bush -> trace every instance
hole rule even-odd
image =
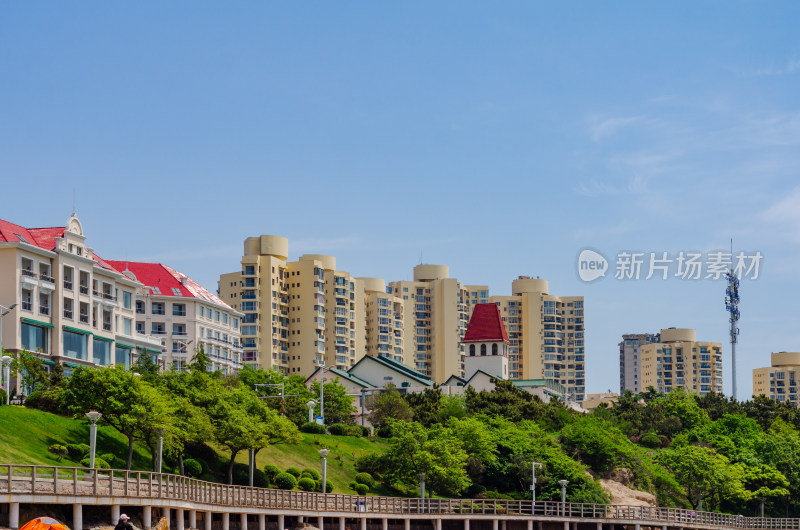
[[[314,491],[316,486],[316,482],[311,478],[307,477],[303,477],[298,481],[298,485],[301,490],[306,491]]]
[[[362,428],[361,426],[353,425],[348,425],[350,426],[346,426],[346,434],[349,436],[357,437],[361,437],[363,434]]]
[[[302,472],[302,476],[307,476],[311,478],[316,481],[320,480],[321,478],[320,473],[317,471],[313,469],[309,468],[305,468]]]
[[[68,455],[68,451],[66,446],[58,444],[54,444],[48,447],[48,452],[52,453],[52,454],[56,455],[58,461],[61,462],[62,459]]]
[[[111,464],[116,461],[116,456],[112,453],[104,453],[106,454],[101,454],[98,456],[110,464]]]
[[[205,460],[201,458],[197,457],[192,460],[194,460],[200,464],[202,470],[201,472],[201,476],[209,471],[209,465],[206,460]]]
[[[361,431],[361,435],[364,437],[369,437],[371,432],[370,428],[365,426],[357,426]]]
[[[57,414],[65,412],[59,404],[59,392],[54,390],[50,391],[43,391],[39,390],[31,393],[25,400],[25,407],[36,409],[51,413]]]
[[[109,469],[112,467],[103,459],[96,456],[94,464],[96,469]],[[80,465],[88,468],[90,465],[90,461],[89,457],[87,457],[80,461]]]
[[[378,437],[385,438],[390,438],[393,436],[393,432],[391,426],[389,425],[384,425],[378,429],[376,433]]]
[[[5,405],[6,403],[7,398],[7,394],[5,390],[2,388],[0,388],[0,405]]]
[[[301,470],[298,468],[293,466],[286,469],[286,473],[293,475],[295,478],[299,478],[301,474]]]
[[[74,461],[81,461],[88,453],[90,449],[87,444],[67,444],[67,449],[69,458]]]
[[[375,482],[372,476],[369,473],[363,472],[358,474],[354,477],[354,481],[358,484],[363,484],[369,487],[370,489],[374,487]]]
[[[650,432],[643,435],[640,440],[640,444],[646,447],[651,448],[658,448],[662,446],[662,442],[659,436],[654,433]]]
[[[326,429],[324,425],[320,425],[315,423],[305,423],[298,428],[301,432],[313,434],[326,434]]]
[[[330,481],[326,480],[326,489],[325,493],[332,493],[333,491],[333,485]],[[323,481],[319,480],[315,482],[315,492],[322,492],[322,482]]]
[[[274,477],[274,486],[279,489],[290,490],[296,486],[297,482],[294,476],[288,473],[280,473]]]
[[[358,495],[365,495],[369,492],[369,488],[367,485],[363,484],[356,484],[354,488]]]
[[[374,477],[380,478],[380,473],[382,466],[381,455],[374,453],[367,453],[356,460],[354,464],[356,470],[360,472],[371,474]]]
[[[266,464],[263,470],[266,476],[269,483],[273,483],[276,476],[281,472],[279,468],[272,464]]]
[[[233,473],[233,483],[237,485],[249,485],[249,471],[248,467],[243,464],[236,463],[238,464],[234,464]]]
[[[190,477],[200,477],[203,473],[202,466],[197,460],[193,459],[185,459],[183,465],[184,463],[184,475]]]
[[[347,426],[340,424],[333,424],[328,426],[328,430],[331,435],[343,436],[347,434]]]

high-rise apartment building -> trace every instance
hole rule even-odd
[[[26,350],[35,353],[48,367],[60,362],[68,376],[77,366],[131,365],[140,355],[151,355],[159,362],[162,351],[161,338],[136,332],[135,296],[145,288],[140,282],[98,257],[88,245],[79,219],[73,213],[64,227],[28,228],[0,220],[0,305],[12,309],[2,317],[1,346],[10,351]]]
[[[619,344],[620,374],[620,394],[625,390],[630,390],[636,394],[642,392],[640,373],[641,362],[640,357],[640,347],[647,344],[660,342],[660,334],[624,334],[623,339]]]
[[[219,294],[221,299],[243,315],[241,331],[244,363],[266,369],[274,368],[288,373],[311,374],[320,363],[347,371],[367,350],[366,298],[372,295],[365,289],[362,281],[336,269],[336,259],[331,256],[312,254],[303,255],[296,261],[288,261],[288,239],[279,236],[264,235],[245,239],[241,270],[220,276]]]
[[[223,302],[218,297],[184,274],[162,264],[124,261],[107,261],[125,275],[143,284],[144,288],[137,291],[135,303],[136,313],[136,332],[162,339],[165,365],[181,371],[191,362],[196,350],[201,346],[210,359],[209,370],[227,374],[237,372],[241,367],[240,320],[242,315]]]
[[[449,268],[442,265],[421,264],[414,267],[414,281],[391,281],[387,290],[404,303],[404,319],[403,326],[406,357],[406,363],[438,383],[444,383],[451,375],[464,376],[464,348],[462,341],[474,305],[485,299],[489,292],[486,286],[462,285],[456,278],[449,278]]]
[[[778,352],[771,354],[771,366],[753,369],[753,396],[763,395],[771,399],[782,402],[788,402],[798,406],[798,386],[800,367],[800,352]]]
[[[721,343],[696,340],[696,333],[694,329],[671,328],[660,330],[660,342],[645,344],[639,347],[640,355],[640,373],[641,389],[646,390],[651,387],[662,393],[668,393],[675,388],[681,387],[702,395],[712,392],[722,393],[723,387],[723,371]]]
[[[512,296],[491,296],[490,301],[499,305],[509,338],[509,370],[511,379],[544,379],[556,381],[565,387],[567,400],[582,401],[585,392],[584,315],[584,298],[580,296],[561,297],[549,293],[549,286],[546,280],[521,276],[512,282]]]
[[[357,281],[364,290],[366,333],[366,354],[375,357],[388,357],[401,364],[406,364],[404,344],[404,322],[405,306],[402,298],[387,292],[385,281],[378,278],[358,278]]]

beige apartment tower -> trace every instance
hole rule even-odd
[[[335,256],[304,254],[296,261],[288,261],[288,239],[279,236],[263,235],[245,239],[241,270],[220,276],[219,297],[243,315],[241,332],[244,363],[265,369],[277,369],[289,374],[309,375],[321,364],[347,371],[366,353],[390,355],[403,360],[402,311],[398,300],[381,291],[383,280],[372,278],[359,279],[337,269]],[[380,314],[382,309],[390,309],[387,315]]]
[[[771,354],[771,366],[753,369],[753,396],[763,395],[776,401],[788,402],[796,406],[798,405],[798,379],[797,375],[800,370],[800,352],[779,352]]]
[[[585,395],[584,314],[584,298],[580,296],[562,297],[550,294],[547,280],[522,276],[512,282],[512,296],[491,296],[489,301],[498,304],[509,338],[509,368],[511,380],[544,379],[556,381],[565,387],[567,399],[580,402]]]
[[[639,349],[640,361],[640,383],[643,390],[653,387],[659,392],[667,393],[676,388],[681,387],[701,395],[705,395],[711,392],[721,393],[723,389],[723,372],[721,343],[696,340],[696,333],[695,329],[669,328],[660,331],[660,341],[642,345]]]

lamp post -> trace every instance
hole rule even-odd
[[[532,462],[532,483],[530,487],[532,494],[532,513],[535,513],[536,491],[536,482],[537,482],[535,473],[536,467],[543,467],[543,463]]]
[[[764,512],[765,498],[763,497],[759,497],[760,509],[760,518],[764,518]]]
[[[94,470],[95,464],[96,444],[97,424],[98,420],[102,417],[101,413],[95,410],[91,410],[85,414],[90,422],[90,468]]]
[[[162,462],[163,448],[163,444],[164,428],[160,429],[157,429],[156,432],[158,436],[157,445],[157,456],[156,467],[155,471],[158,473],[162,473]]]
[[[306,403],[309,410],[309,420],[308,418],[309,423],[313,423],[314,421],[314,415],[313,410],[316,405],[316,401],[312,400],[311,400]]]
[[[5,404],[8,405],[10,401],[10,365],[13,359],[9,356],[5,355],[0,358],[0,363],[2,364],[3,384],[6,390],[6,397]]]
[[[566,498],[566,487],[569,482],[568,480],[563,479],[558,481],[561,487],[561,504],[562,516],[565,515],[566,509],[566,504],[565,506]]]
[[[327,487],[326,480],[327,456],[329,453],[328,449],[323,448],[318,451],[321,457],[321,467],[322,471],[321,475],[322,489],[322,493],[326,493]]]
[[[425,491],[425,485],[426,473],[419,473],[418,476],[420,483],[421,500],[420,509],[421,513],[424,513]]]

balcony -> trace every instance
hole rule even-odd
[[[48,316],[50,315],[50,311],[48,306],[40,306],[39,310],[39,314],[43,315]]]
[[[44,273],[40,273],[39,278],[41,279],[40,280],[51,283],[55,283],[54,278]]]
[[[109,333],[112,329],[112,326],[110,322],[106,323],[103,323],[103,325],[102,327],[104,331],[109,331]]]
[[[23,277],[27,277],[36,279],[37,275],[32,271],[27,269],[21,269],[21,274]]]
[[[29,301],[25,301],[21,302],[21,307],[23,310],[32,311],[33,309],[32,303]]]
[[[63,285],[64,289],[72,291],[73,289],[73,283],[72,281],[64,280]]]
[[[79,319],[80,322],[86,324],[90,323],[89,322],[89,315],[87,314],[80,314]]]
[[[79,290],[80,294],[87,295],[89,294],[89,289],[88,285],[81,284],[79,287]]]
[[[188,333],[185,331],[179,331],[173,330],[172,335],[175,337],[184,337],[188,336]]]
[[[64,318],[72,320],[73,318],[73,311],[71,310],[64,309],[63,313],[64,317]]]

